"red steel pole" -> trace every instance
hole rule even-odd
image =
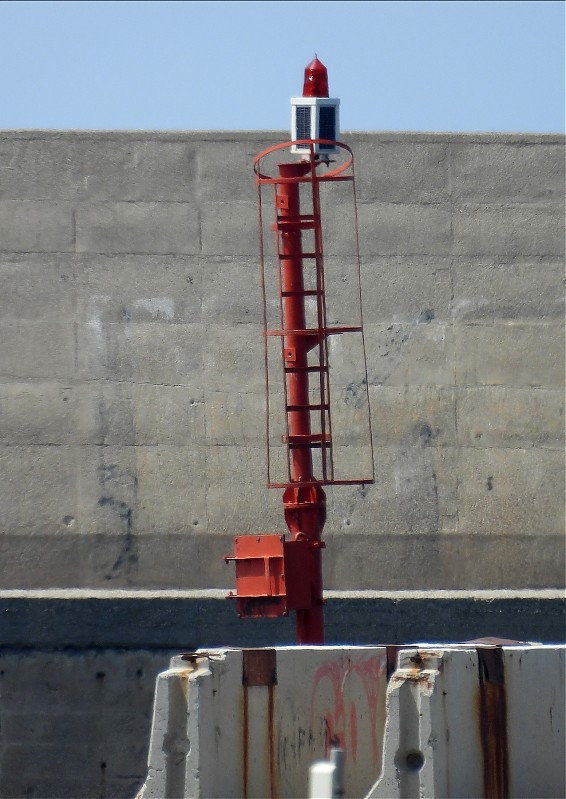
[[[312,606],[309,610],[297,610],[296,635],[298,644],[320,644],[324,642],[324,628],[322,582],[321,536],[326,514],[324,492],[320,485],[314,485],[311,439],[311,416],[309,396],[308,352],[319,344],[318,332],[313,330],[313,334],[291,333],[284,336],[284,360],[286,368],[286,379],[291,481],[294,485],[286,489],[283,497],[286,521],[293,539],[301,539],[309,541],[309,556],[302,578],[310,582]],[[305,331],[306,324],[299,182],[282,183],[277,184],[277,204],[281,235],[280,251],[282,264],[283,330]],[[300,178],[312,170],[309,162],[279,164],[280,178]],[[314,224],[321,222],[315,219]]]

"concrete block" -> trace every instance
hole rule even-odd
[[[370,439],[370,411],[367,388],[364,384],[348,384],[345,390],[335,392],[331,387],[330,398],[330,406],[332,429],[332,440],[335,447],[342,447],[353,446],[357,448],[362,448],[369,445]],[[320,431],[320,424],[318,414],[312,415],[316,422],[316,430]]]
[[[475,796],[502,790],[515,799],[528,795],[551,798],[562,794],[565,788],[564,769],[557,764],[562,760],[562,731],[552,723],[555,707],[563,705],[564,689],[563,669],[565,652],[564,646],[547,647],[525,646],[494,648],[444,645],[401,650],[398,655],[398,665],[388,684],[383,773],[367,796],[373,799],[399,797],[436,797]],[[539,732],[537,736],[525,736],[524,725],[534,724]],[[547,676],[542,682],[538,676],[542,671]]]
[[[252,655],[236,650],[203,651],[173,659],[169,670],[158,677],[150,751],[148,777],[141,794],[146,799],[167,795],[220,797],[240,794],[252,797],[307,796],[308,767],[313,760],[321,758],[332,741],[337,739],[345,750],[345,782],[347,796],[365,796],[373,771],[380,768],[386,677],[386,648],[317,647],[253,651]],[[252,678],[247,664],[252,657],[259,663],[272,663],[273,677]],[[219,761],[225,765],[221,772],[212,766]],[[297,668],[303,676],[297,681]]]
[[[374,445],[378,447],[456,446],[455,412],[456,402],[453,388],[446,386],[406,386],[372,386],[369,393],[372,412],[372,429]]]
[[[360,284],[358,276],[358,264],[356,256],[346,256],[336,257],[332,255],[324,255],[324,274],[327,322],[330,326],[341,325],[359,325],[360,315]],[[316,285],[315,265],[309,263],[308,282],[309,287]],[[316,304],[313,297],[312,303],[313,307],[312,314],[314,320],[316,311]],[[369,286],[362,277],[362,290]],[[364,311],[366,306],[364,301],[363,307]],[[271,291],[270,296],[276,292]]]
[[[458,508],[459,530],[466,535],[489,534],[495,536],[510,536],[521,531],[528,535],[536,535],[540,543],[548,536],[561,536],[564,530],[564,460],[562,452],[545,449],[489,449],[467,448],[461,452],[458,486]],[[505,571],[507,558],[503,555],[498,565],[500,572]]]
[[[326,528],[330,534],[342,533],[353,536],[365,533],[374,533],[377,539],[382,535],[416,533],[438,533],[457,529],[457,476],[455,472],[455,450],[450,448],[432,447],[422,441],[410,447],[400,448],[374,448],[375,466],[375,484],[367,486],[341,486],[332,489]],[[351,462],[348,471],[360,470],[366,457],[365,450],[350,447],[335,453],[335,458],[340,465],[345,458]]]
[[[73,206],[69,203],[0,200],[0,252],[72,252],[74,248],[75,224]]]
[[[113,445],[132,446],[137,443],[135,418],[136,414],[136,405],[134,397],[135,385],[129,382],[121,381],[120,382],[97,380],[78,384],[75,388],[76,401],[78,405],[77,426],[75,433],[75,443],[103,446]]]
[[[453,274],[454,287],[453,308],[454,318],[468,321],[505,319],[521,321],[562,319],[564,314],[564,263],[532,260],[526,263],[524,259],[511,263],[501,263],[491,259],[458,258],[454,263]]]
[[[49,523],[42,526],[39,531],[29,535],[30,527],[28,522],[31,512],[28,508],[28,516],[21,519],[25,511],[19,514],[25,534],[21,534],[19,522],[0,536],[0,582],[6,589],[19,589],[23,587],[40,588],[56,585],[68,585],[70,574],[75,585],[85,585],[86,560],[83,560],[85,538],[68,531],[76,529],[78,513],[78,501],[70,498],[70,494],[74,492],[74,487],[67,484],[65,488],[65,497],[57,508],[57,500],[54,500],[53,518],[61,518],[56,515],[61,509],[68,512],[67,518],[63,517],[61,529],[56,536],[50,533],[51,527]],[[52,486],[46,483],[42,489],[47,493]],[[16,518],[14,511],[10,509],[9,517]],[[93,581],[88,584],[97,584]]]
[[[204,444],[206,438],[205,427],[205,406],[203,390],[197,389],[193,390],[184,386],[154,386],[147,384],[138,384],[133,387],[134,407],[135,443],[139,445],[165,445],[184,447]]]
[[[258,140],[253,142],[245,141],[238,141],[238,133],[229,141],[207,141],[199,142],[197,153],[198,175],[198,193],[202,202],[221,202],[227,198],[231,201],[257,203],[257,191],[256,178],[253,168],[255,157],[274,142]]]
[[[179,511],[170,510],[174,523],[185,525],[179,534],[162,530],[156,534],[143,533],[136,538],[137,563],[135,575],[130,578],[138,587],[151,586],[157,589],[166,588],[176,589],[185,588],[207,589],[211,586],[223,589],[234,584],[234,577],[224,560],[224,556],[233,552],[233,535],[238,534],[239,530],[224,534],[218,533],[211,522],[209,509],[203,516],[201,497],[198,493],[199,478],[197,474],[195,493],[187,489],[187,497]],[[187,629],[182,635],[183,647],[188,648],[209,644],[212,633],[207,609],[203,607],[199,612],[199,629]],[[151,515],[142,509],[142,518],[151,523]],[[155,528],[159,529],[162,516],[155,521]],[[118,578],[115,585],[126,585],[123,579]],[[187,457],[187,461],[194,465],[196,459]],[[185,483],[180,488],[180,493],[185,492]],[[233,607],[227,611],[232,619]],[[167,633],[166,638],[173,643],[171,636]],[[236,633],[234,642],[241,640]],[[195,473],[187,468],[187,475]],[[152,490],[157,493],[158,488],[154,486]],[[204,524],[208,518],[208,527]],[[216,641],[226,640],[221,637]]]
[[[0,135],[0,162],[2,170],[2,184],[0,188],[0,198],[4,200],[74,200],[76,195],[77,178],[74,174],[76,161],[73,144],[69,140],[69,135],[56,138],[37,137],[23,133],[16,138]]]
[[[263,393],[239,393],[209,390],[207,394],[205,411],[206,423],[206,437],[208,445],[219,446],[244,446],[262,449],[265,445],[266,431],[266,403]]]
[[[492,256],[497,255],[518,258],[541,255],[558,257],[564,254],[564,216],[562,208],[556,204],[547,203],[504,205],[471,204],[460,203],[454,209],[452,220],[453,228],[453,251],[455,255]]]
[[[220,389],[227,392],[257,393],[262,394],[264,390],[263,330],[260,326],[248,324],[225,327],[218,324],[209,324],[203,347],[204,374],[207,391]]]
[[[178,446],[204,442],[204,403],[202,390],[176,386],[168,386],[107,381],[91,381],[76,387],[75,392],[78,396],[78,426],[74,436],[74,443],[105,445],[149,445],[168,444]]]
[[[554,324],[517,324],[477,325],[455,325],[454,330],[456,361],[456,381],[458,386],[489,385],[505,385],[511,387],[529,386],[534,387],[559,388],[564,385],[564,333],[562,325]]]
[[[16,786],[21,784],[19,775],[24,774],[23,790],[29,795],[36,791],[36,795],[53,796],[54,792],[63,799],[70,799],[85,781],[94,779],[88,761],[88,746],[79,744],[64,750],[54,742],[35,748],[33,756],[20,745],[8,744],[2,753],[0,764],[0,771],[11,776],[2,783],[7,796],[18,795],[15,791]],[[51,776],[46,780],[43,775],[49,770]],[[70,775],[82,774],[82,780]]]
[[[191,503],[184,504],[188,534],[140,532],[138,521],[145,511],[138,503],[137,510],[122,499],[114,503],[114,514],[108,504],[101,511],[94,500],[89,506],[88,497],[83,501],[82,518],[90,517],[93,529],[108,529],[107,533],[96,533],[86,527],[82,536],[76,534],[81,516],[78,511],[64,522],[54,535],[49,533],[50,527],[44,527],[32,535],[21,535],[17,528],[0,536],[0,579],[2,586],[10,589],[31,588],[47,588],[71,585],[84,588],[123,588],[134,587],[207,589],[211,587],[222,588],[234,581],[223,559],[233,548],[233,534],[198,534],[192,524],[192,520],[203,521],[191,515]],[[124,628],[111,641],[112,646],[124,645]],[[127,509],[132,508],[131,518],[136,530],[127,531]],[[80,645],[94,645],[97,640],[86,636]],[[94,477],[84,490],[93,492]],[[146,640],[156,641],[147,629]],[[206,623],[201,634],[206,641]],[[43,640],[46,646],[50,646],[48,636]],[[161,646],[164,638],[156,642]],[[125,487],[122,496],[128,495]]]
[[[161,534],[190,534],[206,532],[209,528],[207,500],[206,494],[209,483],[209,474],[206,461],[207,453],[203,447],[153,446],[151,447],[135,447],[137,472],[136,495],[138,513],[136,523],[136,529],[145,532]],[[185,568],[190,570],[191,564],[186,563]]]
[[[374,473],[372,466],[372,454],[368,439],[361,441],[354,436],[352,442],[347,446],[335,443],[332,449],[332,461],[335,480],[341,480],[358,481],[371,480]],[[342,496],[342,486],[330,489],[329,500],[329,510],[328,519],[332,514],[337,496]],[[319,465],[320,457],[316,452],[314,460],[316,473],[320,474],[323,468]]]
[[[451,215],[447,206],[385,203],[360,203],[358,207],[360,250],[362,256],[383,255],[433,255],[446,256],[450,254],[452,237],[451,228]],[[331,218],[328,223],[331,227],[340,225],[340,220]],[[341,249],[332,251],[339,253],[345,251]]]
[[[221,256],[214,258],[201,258],[200,263],[203,285],[202,308],[202,317],[204,321],[221,322],[226,325],[249,324],[263,324],[263,304],[260,281],[259,257],[252,258]]]
[[[0,442],[4,445],[56,445],[77,443],[77,428],[79,413],[79,391],[72,385],[66,386],[60,383],[34,382],[0,384],[0,417],[2,421],[0,429]]]
[[[332,424],[332,436],[335,444],[343,446],[349,443],[359,446],[370,441],[368,396],[364,360],[364,351],[362,337],[359,333],[347,333],[331,337],[329,344],[329,393]],[[312,402],[316,403],[320,402],[320,389],[315,374],[311,379]],[[321,425],[317,414],[313,414],[313,420],[318,420],[314,430],[321,432]]]
[[[3,476],[0,486],[0,506],[2,510],[2,525],[4,530],[33,539],[34,534],[46,533],[53,534],[76,531],[78,510],[77,461],[78,452],[75,448],[63,446],[11,446],[0,448],[0,472]]]
[[[133,796],[142,781],[146,765],[155,676],[167,666],[170,652],[130,652],[106,650],[66,653],[39,653],[24,651],[3,653],[0,675],[0,706],[3,720],[9,723],[11,730],[3,741],[2,786],[13,797],[25,791],[31,796],[52,796],[71,797],[103,794],[119,797]],[[137,726],[135,734],[121,717],[126,707],[131,718],[135,718]]]
[[[76,250],[82,253],[88,252],[99,253],[198,254],[200,250],[199,218],[196,205],[190,203],[138,202],[97,203],[82,203],[78,206],[77,217]]]
[[[0,355],[1,373],[3,377],[12,379],[31,378],[47,380],[59,379],[68,380],[75,375],[75,329],[72,322],[42,321],[25,321],[0,322]]]
[[[376,136],[374,141],[356,144],[354,150],[357,194],[361,202],[412,203],[436,203],[449,201],[449,175],[448,144],[444,142],[381,141]]]
[[[118,716],[137,701],[137,714],[151,722],[152,678],[159,669],[167,665],[167,654],[157,651],[132,650],[115,651],[105,647],[75,652],[71,656],[56,652],[14,651],[2,658],[2,709],[10,714],[14,723],[21,725],[31,722],[35,711],[37,737],[46,739],[43,743],[49,743],[49,730],[44,725],[51,717],[56,721],[67,715],[79,728],[86,719],[98,740],[98,747],[112,742],[103,739],[106,720]],[[18,669],[25,669],[25,682],[18,678]],[[66,745],[77,743],[68,739]]]
[[[283,531],[285,527],[282,511],[280,492],[266,489],[265,454],[261,449],[238,446],[224,446],[207,449],[207,478],[206,499],[210,532],[233,535],[249,533],[270,533]]]
[[[201,202],[199,209],[201,217],[201,239],[202,253],[206,255],[255,256],[259,249],[257,230],[257,210],[256,205],[250,202]]]
[[[23,254],[1,254],[0,259],[0,279],[3,289],[0,298],[0,317],[5,321],[12,319],[19,321],[27,320],[34,321],[48,319],[60,322],[75,320],[76,292],[76,256],[72,254],[27,253]]]
[[[423,323],[434,320],[447,323],[451,319],[452,291],[451,259],[438,257],[432,258],[367,258],[362,259],[362,297],[364,317],[367,322],[376,323]]]
[[[454,333],[452,327],[432,321],[412,325],[400,324],[391,325],[379,324],[365,324],[365,333],[369,385],[454,385],[453,355],[454,351]],[[337,356],[341,345],[339,340],[336,346]]]
[[[401,650],[398,654],[398,665],[388,684],[385,743],[386,753],[383,770],[369,794],[370,798],[403,796],[414,797],[456,796],[463,793],[470,796],[481,795],[483,788],[482,752],[478,724],[474,724],[477,714],[476,708],[479,679],[477,654],[472,647],[456,652],[448,652],[439,646],[436,650],[426,649]],[[457,776],[452,774],[455,760],[462,761]],[[436,704],[440,705],[440,695],[445,699],[441,713],[436,712]],[[459,756],[458,750],[466,753],[466,757]],[[449,728],[450,736],[444,733]]]
[[[130,255],[114,255],[77,255],[77,314],[82,321],[123,322],[191,323],[200,321],[202,298],[202,270],[197,256]]]
[[[202,326],[198,324],[104,323],[95,318],[78,327],[78,362],[79,374],[82,379],[89,380],[100,378],[108,380],[120,380],[191,387],[196,389],[202,386],[203,377],[202,366]]]
[[[465,447],[494,448],[514,448],[527,449],[531,447],[564,450],[564,391],[559,389],[546,389],[514,388],[505,386],[457,388],[455,405],[457,417],[458,443]]]
[[[471,528],[461,532],[449,530],[437,535],[432,532],[416,533],[363,533],[345,536],[341,533],[325,533],[326,547],[323,562],[326,589],[353,590],[400,590],[404,591],[425,590],[504,589],[517,590],[517,585],[530,589],[563,585],[565,562],[563,534],[545,536],[543,547],[537,536],[521,532],[480,533]],[[504,637],[509,635],[513,622],[501,625],[496,613],[495,617],[464,625],[457,634],[463,638],[491,634],[496,630]],[[429,629],[429,640],[438,640],[439,631]],[[413,635],[408,627],[401,641]],[[534,622],[532,637],[536,637],[537,621]],[[524,635],[519,623],[518,636]],[[559,633],[550,640],[561,640]],[[413,628],[424,630],[420,623]]]
[[[462,143],[452,142],[450,146],[451,192],[454,200],[468,202],[547,202],[553,200],[560,204],[564,199],[564,146],[559,144],[498,144],[492,141],[489,145],[474,143]]]
[[[21,138],[0,140],[0,160],[3,164],[3,177],[0,195],[1,199],[78,200],[161,200],[190,201],[195,200],[196,154],[197,147],[180,134],[177,141],[157,137],[153,141],[130,132],[127,138],[120,134],[98,133],[96,137],[77,131],[67,131],[61,136],[38,136],[34,133],[22,132]]]
[[[11,713],[2,712],[3,732],[6,741],[11,741],[20,745],[25,741],[34,748],[41,744],[41,740],[50,738],[62,749],[67,749],[78,740],[86,741],[92,731],[96,717],[93,710],[80,714],[60,707],[57,711],[48,714],[32,708],[26,712],[22,712],[21,708]]]
[[[139,490],[138,447],[108,445],[84,448],[78,468],[79,472],[78,478],[80,487],[78,516],[75,528],[83,535],[103,534],[116,536],[124,540],[124,550],[115,557],[111,556],[113,561],[110,573],[123,570],[134,570],[137,561],[134,534],[138,527]]]
[[[114,140],[80,142],[76,150],[76,167],[82,178],[76,188],[79,200],[102,201],[110,200],[194,202],[196,198],[196,171],[197,149],[194,143],[183,140],[183,136],[179,134],[179,140],[136,140],[135,135],[127,142]]]

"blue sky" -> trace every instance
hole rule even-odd
[[[307,2],[258,2],[125,2],[25,2],[0,2],[0,29],[2,36],[2,68],[0,72],[0,128],[241,130],[286,129],[289,124],[289,96],[301,94],[303,69],[316,53],[329,69],[330,95],[340,97],[342,130],[564,132],[565,58],[565,7],[563,2],[405,2]]]

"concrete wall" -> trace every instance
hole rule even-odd
[[[261,335],[253,158],[264,146],[285,138],[285,133],[108,133],[4,131],[0,136],[0,387],[0,584],[4,587],[219,587],[234,581],[221,560],[234,534],[283,530],[280,491],[265,491]],[[377,478],[372,488],[330,490],[325,565],[328,589],[558,587],[564,576],[563,338],[564,161],[561,135],[357,134],[343,135],[356,154],[366,330]]]
[[[233,585],[233,572],[221,561],[236,533],[282,531],[281,492],[264,490],[263,377],[253,158],[263,147],[286,138],[287,133],[110,133],[2,131],[0,143],[0,590],[0,794],[7,797],[130,796],[143,780],[155,676],[175,652],[202,646],[262,646],[293,642],[293,622],[240,624],[230,603],[204,597],[202,590]],[[356,643],[462,640],[488,634],[524,640],[561,641],[565,625],[560,594],[523,591],[563,585],[563,519],[563,258],[564,136],[343,134],[356,154],[365,315],[377,480],[369,490],[331,489],[324,558],[327,589],[425,589],[429,599],[407,595],[336,597],[327,606],[328,641]],[[493,602],[492,594],[441,597],[430,590],[507,588],[520,589]],[[149,588],[195,589],[177,598],[135,594]],[[105,599],[48,588],[110,589]],[[115,601],[111,592],[122,587],[132,592]]]

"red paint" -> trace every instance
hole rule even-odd
[[[326,730],[326,754],[328,755],[331,746],[340,745],[352,758],[356,763],[358,751],[358,708],[354,700],[351,701],[348,717],[346,716],[345,695],[354,677],[361,681],[364,691],[364,696],[368,712],[372,755],[374,762],[378,761],[380,757],[378,734],[378,717],[380,689],[386,678],[386,656],[379,654],[358,663],[353,663],[346,657],[327,662],[318,668],[313,679],[311,695],[311,727],[314,727],[314,717],[318,689],[327,679],[330,684],[332,696],[330,707],[325,708]]]
[[[303,91],[303,97],[310,97],[329,98],[328,76],[326,67],[316,56],[305,69]]]
[[[350,708],[350,720],[351,742],[351,746],[352,752],[353,762],[356,763],[357,757],[357,714],[356,707],[353,701]]]

